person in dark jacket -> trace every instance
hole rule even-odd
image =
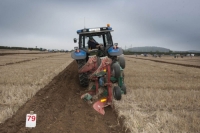
[[[89,37],[88,44],[88,48],[91,49],[98,49],[100,46],[100,44],[95,41],[92,37]]]

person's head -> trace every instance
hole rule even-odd
[[[91,36],[90,35],[89,40],[93,40],[93,37]]]

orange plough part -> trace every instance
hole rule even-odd
[[[103,115],[105,114],[104,108],[106,104],[106,102],[97,101],[97,103],[96,101],[93,105],[93,108],[98,112]]]

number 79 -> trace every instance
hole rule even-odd
[[[28,121],[31,119],[33,121],[37,120],[36,119],[36,117],[34,116],[28,115],[30,116],[26,116],[28,117]]]

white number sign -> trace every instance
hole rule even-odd
[[[27,114],[26,117],[26,127],[36,127],[36,114]]]

